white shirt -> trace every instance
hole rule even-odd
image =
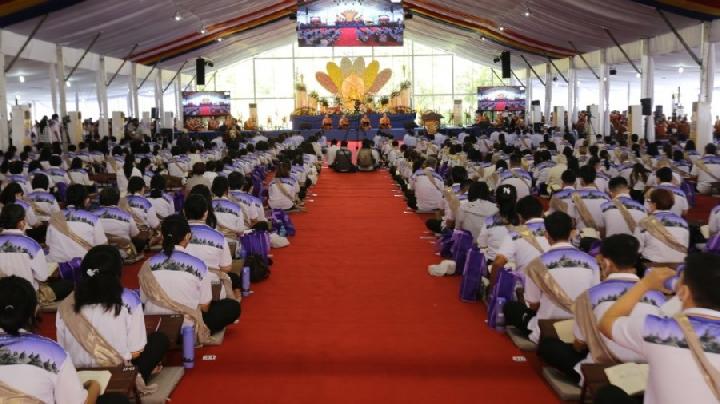
[[[204,222],[190,221],[192,236],[191,240],[184,252],[200,259],[206,264],[208,268],[218,269],[232,265],[232,257],[227,240],[222,233],[208,226]],[[211,283],[219,282],[218,275],[209,271],[208,276]],[[220,298],[226,298],[225,289],[221,288]]]
[[[138,227],[147,226],[154,230],[160,226],[160,222],[156,212],[152,204],[148,199],[141,195],[133,194],[127,196],[127,201],[134,213],[134,216],[141,220],[143,223],[137,223]]]
[[[404,144],[409,147],[416,147],[417,145],[417,138],[414,136],[410,134],[405,134],[403,140],[403,144]]]
[[[524,268],[528,263],[549,249],[549,244],[544,234],[545,230],[543,218],[534,218],[527,221],[525,224],[531,232],[538,243],[542,248],[543,252],[540,251],[529,243],[515,231],[509,231],[507,235],[502,242],[497,252],[498,255],[502,255],[509,261],[515,262],[515,267],[517,271],[524,272]]]
[[[419,170],[411,177],[411,186],[415,193],[417,208],[420,210],[429,210],[442,209],[443,205],[443,196],[442,192],[444,185],[442,178],[431,169],[422,169],[424,170]],[[432,181],[425,173],[426,170],[432,172]]]
[[[142,351],[147,343],[147,339],[141,300],[137,292],[126,288],[122,295],[122,306],[120,313],[116,316],[114,310],[108,311],[101,305],[97,304],[83,306],[80,312],[109,344],[118,351],[125,361],[132,360],[132,353]],[[78,367],[88,367],[92,368],[101,366],[96,361],[73,336],[58,311],[56,316],[57,340],[69,354],[74,365]]]
[[[478,237],[484,225],[486,218],[495,215],[498,211],[496,205],[486,200],[479,199],[472,202],[466,201],[462,201],[458,209],[456,221],[456,228],[464,229],[471,232],[474,240]]]
[[[644,396],[644,404],[713,403],[717,402],[696,362],[688,348],[679,346],[674,341],[685,341],[684,336],[676,321],[672,318],[650,315],[640,314],[617,319],[613,325],[612,338],[616,343],[637,353],[646,360],[650,368],[647,387]],[[708,309],[692,308],[684,310],[697,334],[701,339],[704,335],[711,340],[708,344],[716,345],[718,325],[720,321],[720,312]],[[716,370],[720,367],[720,355],[705,345],[705,356]]]
[[[633,232],[630,228],[619,210],[613,201],[609,201],[601,206],[603,223],[605,230],[605,238],[617,234],[626,234],[633,235]],[[621,194],[616,197],[629,211],[636,224],[646,216],[646,210],[644,206],[631,198],[628,194]]]
[[[0,344],[16,363],[4,363],[0,368],[0,381],[15,389],[48,403],[59,404],[77,404],[84,403],[87,397],[87,392],[79,381],[76,370],[68,354],[56,342],[41,336],[21,331],[20,335],[16,337],[5,333],[0,330]],[[46,369],[40,364],[31,364],[17,358],[21,355],[26,358],[32,354],[39,356],[38,361],[52,367],[55,371]]]
[[[4,276],[10,276],[14,275],[25,279],[31,283],[36,290],[39,288],[38,282],[42,282],[46,281],[49,275],[49,271],[44,251],[40,245],[34,240],[26,235],[20,230],[11,229],[0,232],[0,273]]]
[[[176,245],[173,254],[169,258],[162,252],[150,258],[149,263],[154,276],[165,292],[172,300],[194,309],[201,304],[208,304],[212,298],[211,282],[206,264],[199,258],[188,254],[183,247]],[[141,289],[141,299],[145,306],[145,314],[175,314],[170,310],[159,306],[149,300]]]
[[[163,219],[175,213],[175,209],[174,202],[170,194],[163,194],[163,197],[157,198],[148,197],[148,199],[152,205],[159,219]]]
[[[93,213],[99,217],[106,235],[110,235],[124,239],[129,240],[139,234],[139,230],[131,214],[115,206],[108,206],[97,209]]]
[[[274,178],[270,184],[268,191],[268,204],[271,209],[281,209],[285,210],[290,209],[294,206],[294,201],[300,189],[298,183],[290,178]],[[280,186],[276,183],[280,181],[283,185],[286,192],[281,191]]]
[[[500,248],[502,243],[508,235],[509,231],[499,214],[493,216],[487,217],[484,222],[476,241],[476,243],[480,249],[483,249],[488,260],[495,260],[497,252]]]
[[[36,189],[31,192],[32,193],[25,195],[28,200],[33,202],[32,206],[39,221],[46,222],[49,220],[49,214],[60,211],[60,207],[56,200],[55,196],[43,189]],[[36,205],[39,209],[35,209]]]
[[[681,263],[684,261],[686,254],[671,248],[645,230],[638,226],[634,235],[640,243],[640,252],[642,257],[650,261],[660,263]],[[656,211],[653,214],[665,227],[672,236],[680,243],[686,247],[689,245],[689,234],[687,222],[677,215],[669,211]]]
[[[330,166],[334,163],[336,155],[337,150],[341,149],[336,145],[331,145],[327,150],[327,161],[329,166]]]
[[[600,270],[594,258],[577,249],[567,242],[561,242],[550,246],[549,250],[540,257],[550,274],[571,299],[576,299],[581,293],[600,282]],[[573,315],[557,305],[528,277],[525,286],[525,301],[530,304],[539,303],[537,314],[530,320],[528,327],[531,331],[529,339],[536,343],[539,341],[540,333],[538,321],[546,319],[571,319]]]
[[[720,205],[717,205],[711,210],[708,221],[709,231],[710,235],[713,235],[720,231]]]
[[[602,318],[607,310],[639,280],[636,274],[628,273],[612,273],[601,283],[589,289],[589,297],[596,323]],[[661,306],[666,302],[663,293],[652,291],[646,294],[641,302],[634,306],[631,316],[646,316],[650,314],[659,315]],[[644,362],[644,358],[632,351],[601,335],[604,342],[613,355],[622,362]],[[574,335],[577,340],[587,342],[586,338],[576,321],[574,327]],[[587,357],[576,365],[575,369],[581,375],[580,366],[585,363],[595,363],[590,352]]]
[[[609,201],[609,197],[602,192],[593,187],[591,188],[577,189],[574,194],[578,194],[586,207],[597,227],[602,226],[603,224],[602,206]],[[590,226],[583,219],[573,200],[570,198],[568,205],[568,214],[576,220],[576,228],[578,231]]]
[[[98,217],[88,211],[69,207],[64,212],[70,230],[79,237],[85,240],[89,243],[94,246],[102,244],[107,244],[107,238],[101,222]],[[51,262],[55,262],[60,263],[69,261],[77,257],[84,257],[87,251],[80,245],[51,225],[47,229],[46,243],[49,247],[48,258]]]
[[[223,234],[228,235],[228,230],[234,233],[234,238],[245,230],[245,218],[242,207],[238,204],[225,198],[217,198],[212,201],[213,208],[218,224],[218,228]]]

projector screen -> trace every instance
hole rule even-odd
[[[183,114],[187,117],[204,117],[230,115],[231,111],[230,104],[230,92],[216,91],[184,91],[182,94]]]
[[[494,86],[492,87],[478,87],[477,91],[478,103],[478,110],[483,111],[525,111],[525,91],[518,86]]]
[[[298,1],[297,22],[297,28],[299,47],[353,47],[374,46],[378,47],[393,46],[402,46],[404,33],[404,12],[401,2],[374,0],[347,3],[329,0],[309,1]]]

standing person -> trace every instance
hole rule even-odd
[[[101,403],[112,404],[129,403],[127,397],[107,397],[107,401],[99,400],[101,386],[95,381],[90,381],[83,386],[79,381],[76,369],[66,351],[56,342],[31,332],[36,323],[37,299],[33,287],[27,280],[14,276],[4,278],[0,278],[0,345],[3,349],[5,359],[0,367],[0,391],[3,398],[10,396],[17,399],[19,403],[90,404]],[[27,357],[37,357],[37,361],[28,364]]]
[[[53,114],[51,119],[48,124],[49,134],[49,138],[51,143],[62,143],[62,124],[58,115],[59,114]]]
[[[146,335],[143,310],[140,298],[136,291],[122,288],[121,276],[123,263],[119,251],[114,246],[103,245],[92,248],[83,259],[75,292],[61,303],[56,316],[57,340],[68,352],[77,367],[89,367],[118,366],[130,360],[136,367],[145,382],[149,381],[154,370],[158,367],[168,348],[169,342],[168,337],[158,331]],[[99,335],[104,341],[86,338],[87,335]]]

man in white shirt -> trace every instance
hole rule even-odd
[[[640,203],[632,199],[629,193],[629,187],[626,179],[622,177],[614,177],[608,183],[608,187],[612,200],[605,203],[601,206],[603,221],[603,225],[605,237],[609,237],[618,234],[633,234],[637,225],[647,214],[646,208]],[[625,214],[621,209],[624,208],[630,216],[626,219]]]
[[[712,183],[720,181],[720,157],[716,155],[717,151],[716,144],[710,143],[705,146],[705,153],[703,157],[695,160],[691,173],[692,176],[697,176],[697,191],[703,194],[709,194],[712,189]]]
[[[513,185],[516,189],[518,199],[522,199],[526,196],[530,195],[532,183],[532,176],[522,168],[522,161],[520,155],[514,154],[510,156],[509,162],[510,162],[508,170],[504,170],[498,177],[498,186],[503,185]]]
[[[548,271],[557,286],[562,289],[569,299],[574,300],[583,292],[600,282],[600,270],[594,258],[572,246],[569,242],[572,230],[572,220],[567,214],[560,212],[555,212],[545,217],[545,225],[546,237],[551,248],[526,266],[526,272],[533,270],[528,267],[536,265],[543,267],[538,271]],[[539,342],[540,332],[538,321],[546,319],[565,319],[572,318],[572,313],[556,304],[557,296],[550,296],[551,291],[542,289],[542,285],[538,285],[532,279],[531,275],[526,280],[524,299],[527,305],[519,302],[509,302],[505,304],[504,309],[506,324],[514,326],[521,331],[529,334],[529,339],[535,343]]]
[[[51,119],[48,124],[49,131],[50,135],[50,141],[53,143],[62,142],[62,126],[58,114],[53,114]]]
[[[49,184],[49,179],[45,174],[39,173],[34,175],[32,181],[31,180],[33,190],[26,197],[34,210],[37,217],[40,222],[47,222],[51,214],[60,210],[59,204],[58,204],[54,195],[48,192]]]
[[[606,351],[611,353],[613,359],[623,362],[643,362],[642,358],[636,353],[621,346],[602,336],[600,342],[605,348],[591,353],[587,350],[597,350],[603,346],[588,345],[588,332],[596,333],[597,324],[609,307],[639,281],[636,271],[635,265],[639,256],[638,252],[639,244],[633,236],[626,234],[619,234],[605,239],[602,243],[600,264],[604,281],[588,290],[587,296],[591,312],[584,308],[575,311],[575,322],[573,331],[576,341],[571,345],[554,338],[545,338],[541,340],[538,349],[538,355],[549,365],[558,369],[578,383],[581,378],[580,365],[584,363],[595,363],[595,357],[601,356]],[[642,302],[637,305],[633,311],[634,315],[660,314],[660,308],[666,299],[662,293],[655,291],[647,292]],[[586,324],[592,324],[592,330],[585,329]],[[589,314],[593,318],[583,318]]]
[[[533,196],[527,196],[524,198],[520,199],[516,205],[516,212],[520,217],[523,225],[514,227],[505,238],[496,254],[492,267],[493,280],[504,266],[510,261],[514,262],[516,271],[523,272],[526,265],[531,261],[545,252],[550,247],[545,236],[545,229],[542,204]]]
[[[686,256],[689,243],[689,233],[687,221],[670,211],[673,204],[673,194],[669,191],[661,188],[651,191],[648,210],[650,216],[641,222],[635,232],[635,237],[640,241],[640,249],[643,259],[654,263],[671,264],[679,264],[683,262]]]
[[[673,183],[673,173],[671,168],[667,167],[656,170],[656,176],[659,184],[653,187],[655,189],[666,189],[673,193],[674,199],[674,203],[670,211],[684,218],[687,214],[689,206],[685,192]]]
[[[655,268],[639,281],[607,310],[599,323],[599,329],[603,335],[619,345],[635,352],[648,363],[650,370],[643,402],[651,404],[700,403],[715,403],[719,400],[712,386],[713,378],[709,373],[720,367],[720,357],[717,347],[717,336],[720,319],[720,296],[717,292],[720,288],[720,256],[703,253],[688,256],[676,293],[682,304],[682,312],[673,318],[642,314],[635,315],[635,308],[650,291],[666,292],[666,281],[677,274],[671,268]],[[628,403],[628,395],[610,387],[606,394],[599,394],[597,403]],[[699,360],[707,361],[710,370],[701,369]],[[697,341],[697,345],[688,343],[688,339]],[[697,352],[689,346],[699,346]]]
[[[601,206],[610,200],[607,195],[597,189],[595,185],[596,171],[592,166],[586,165],[580,168],[580,173],[581,187],[574,192],[568,213],[575,219],[577,230],[581,230],[587,227],[601,231],[603,223]]]
[[[414,174],[411,179],[411,187],[414,191],[416,209],[423,211],[429,211],[442,209],[443,205],[443,197],[444,183],[442,177],[435,172],[434,168],[438,162],[433,158],[428,158],[423,164],[423,168]]]
[[[417,145],[417,138],[414,134],[414,127],[415,127],[414,123],[411,125],[406,125],[406,133],[404,136],[403,140],[403,144],[410,148],[415,148]]]

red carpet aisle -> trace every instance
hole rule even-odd
[[[241,323],[228,330],[223,346],[203,349],[198,356],[195,369],[189,371],[171,398],[174,403],[216,403],[233,401],[248,403],[453,403],[469,402],[537,403],[557,401],[530,364],[513,362],[512,355],[521,355],[505,337],[486,328],[483,311],[476,305],[460,303],[457,298],[458,278],[434,279],[427,275],[426,267],[437,260],[428,241],[419,238],[424,229],[418,216],[403,213],[403,200],[393,196],[391,181],[386,173],[342,175],[325,170],[313,192],[318,194],[316,202],[308,203],[309,212],[292,216],[299,231],[288,249],[274,251],[275,266],[269,282],[255,286],[256,294],[245,301]],[[217,355],[214,361],[200,360],[206,354]]]

